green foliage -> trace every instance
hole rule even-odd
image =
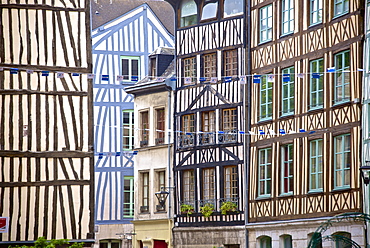
[[[58,240],[54,239],[48,240],[44,237],[39,237],[35,242],[34,246],[29,246],[25,245],[19,246],[20,245],[13,246],[9,246],[9,248],[55,248],[59,246],[66,245],[70,244],[69,243],[67,239],[60,239]],[[68,247],[75,248],[83,248],[84,243],[83,242],[81,243],[74,243]]]
[[[226,202],[222,202],[222,204],[220,208],[221,210],[221,214],[226,215],[228,211],[236,212],[238,207],[236,203],[229,201],[224,201]]]
[[[209,217],[214,211],[214,205],[210,203],[206,203],[203,207],[200,207],[200,211],[204,216],[205,217]]]
[[[194,207],[192,205],[186,204],[182,204],[180,207],[181,214],[182,213],[186,213],[187,215],[188,216],[194,212]]]

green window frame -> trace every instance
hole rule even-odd
[[[273,82],[268,82],[267,77],[268,76],[261,76],[260,91],[260,115],[259,117],[260,121],[263,120],[271,119],[272,117],[272,113],[273,109],[272,108],[273,88]]]
[[[336,71],[334,75],[334,86],[335,90],[334,99],[334,103],[348,102],[350,99],[350,51],[346,50],[335,55],[334,60]]]
[[[334,0],[334,17],[336,17],[344,14],[349,12],[349,0]]]
[[[281,115],[287,115],[294,114],[295,106],[294,102],[295,88],[295,69],[294,67],[290,67],[282,70],[282,74],[290,74],[289,81],[284,83],[283,76],[282,81],[282,106]]]
[[[310,3],[310,25],[314,25],[322,22],[322,9],[323,7],[322,0],[310,0],[309,5]]]
[[[309,187],[309,191],[313,192],[316,191],[323,191],[323,140],[321,139],[318,139],[310,141],[310,145],[309,149],[310,153],[309,168],[310,168],[309,175],[310,173]]]
[[[132,150],[134,147],[134,110],[123,110],[123,150]]]
[[[258,163],[259,161],[258,174],[258,197],[269,197],[271,196],[271,192],[272,170],[272,149],[270,148],[259,149],[259,156]]]
[[[334,137],[334,189],[349,188],[350,186],[350,177],[351,172],[350,168],[351,164],[351,151],[350,134],[345,134],[338,136]]]
[[[282,146],[281,153],[282,157],[281,176],[281,194],[293,194],[294,184],[294,170],[293,165],[293,144],[290,144]]]
[[[134,214],[134,177],[132,176],[124,176],[124,194],[123,199],[124,197],[123,208],[123,217],[126,218],[133,218]]]
[[[137,76],[139,81],[141,79],[140,66],[140,57],[136,56],[120,56],[121,62],[121,75],[123,76],[123,80],[126,81],[130,81],[131,83],[131,77],[133,76]]]
[[[259,238],[259,247],[262,248],[271,248],[272,246],[272,241],[271,237],[267,236],[263,236]]]
[[[294,4],[293,0],[282,0],[281,4],[282,14],[282,35],[286,35],[294,32]]]
[[[324,77],[320,76],[320,78],[313,78],[311,75],[310,80],[310,101],[309,108],[312,109],[322,108],[324,100],[323,96],[324,92],[323,88],[324,84]],[[311,73],[323,73],[324,69],[324,60],[321,58],[316,60],[310,61],[310,69]]]
[[[260,43],[261,43],[273,40],[272,39],[272,4],[270,4],[260,9]]]
[[[197,5],[194,0],[184,0],[181,2],[180,11],[180,27],[183,27],[193,25],[197,23]]]

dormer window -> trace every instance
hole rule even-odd
[[[243,14],[244,6],[244,1],[242,0],[224,0],[224,12],[223,17],[227,17],[237,15]]]
[[[203,7],[202,12],[201,20],[211,19],[212,18],[216,18],[217,16],[218,4],[218,0],[205,0],[204,3]]]
[[[181,4],[181,15],[180,26],[183,27],[193,25],[197,23],[197,6],[194,0],[183,0]]]

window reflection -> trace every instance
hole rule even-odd
[[[205,1],[202,12],[202,18],[200,19],[204,20],[206,19],[215,18],[217,16],[218,2],[217,0],[205,0]]]
[[[181,15],[180,26],[182,27],[196,24],[197,20],[197,7],[196,3],[192,0],[183,0],[181,4]]]
[[[242,0],[224,0],[224,17],[226,17],[241,14],[243,13],[244,3]]]

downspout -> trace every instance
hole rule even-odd
[[[245,247],[248,248],[249,246],[249,236],[247,226],[249,222],[249,176],[250,154],[250,136],[248,132],[250,130],[251,110],[250,112],[251,86],[251,77],[246,77],[246,83],[244,86],[244,112],[245,120],[244,151],[244,186],[245,210],[244,214],[245,222]],[[246,2],[246,21],[245,19],[246,27],[246,63],[247,61],[246,68],[246,75],[251,75],[251,41],[250,37],[251,33],[251,12],[250,1],[248,0]]]

